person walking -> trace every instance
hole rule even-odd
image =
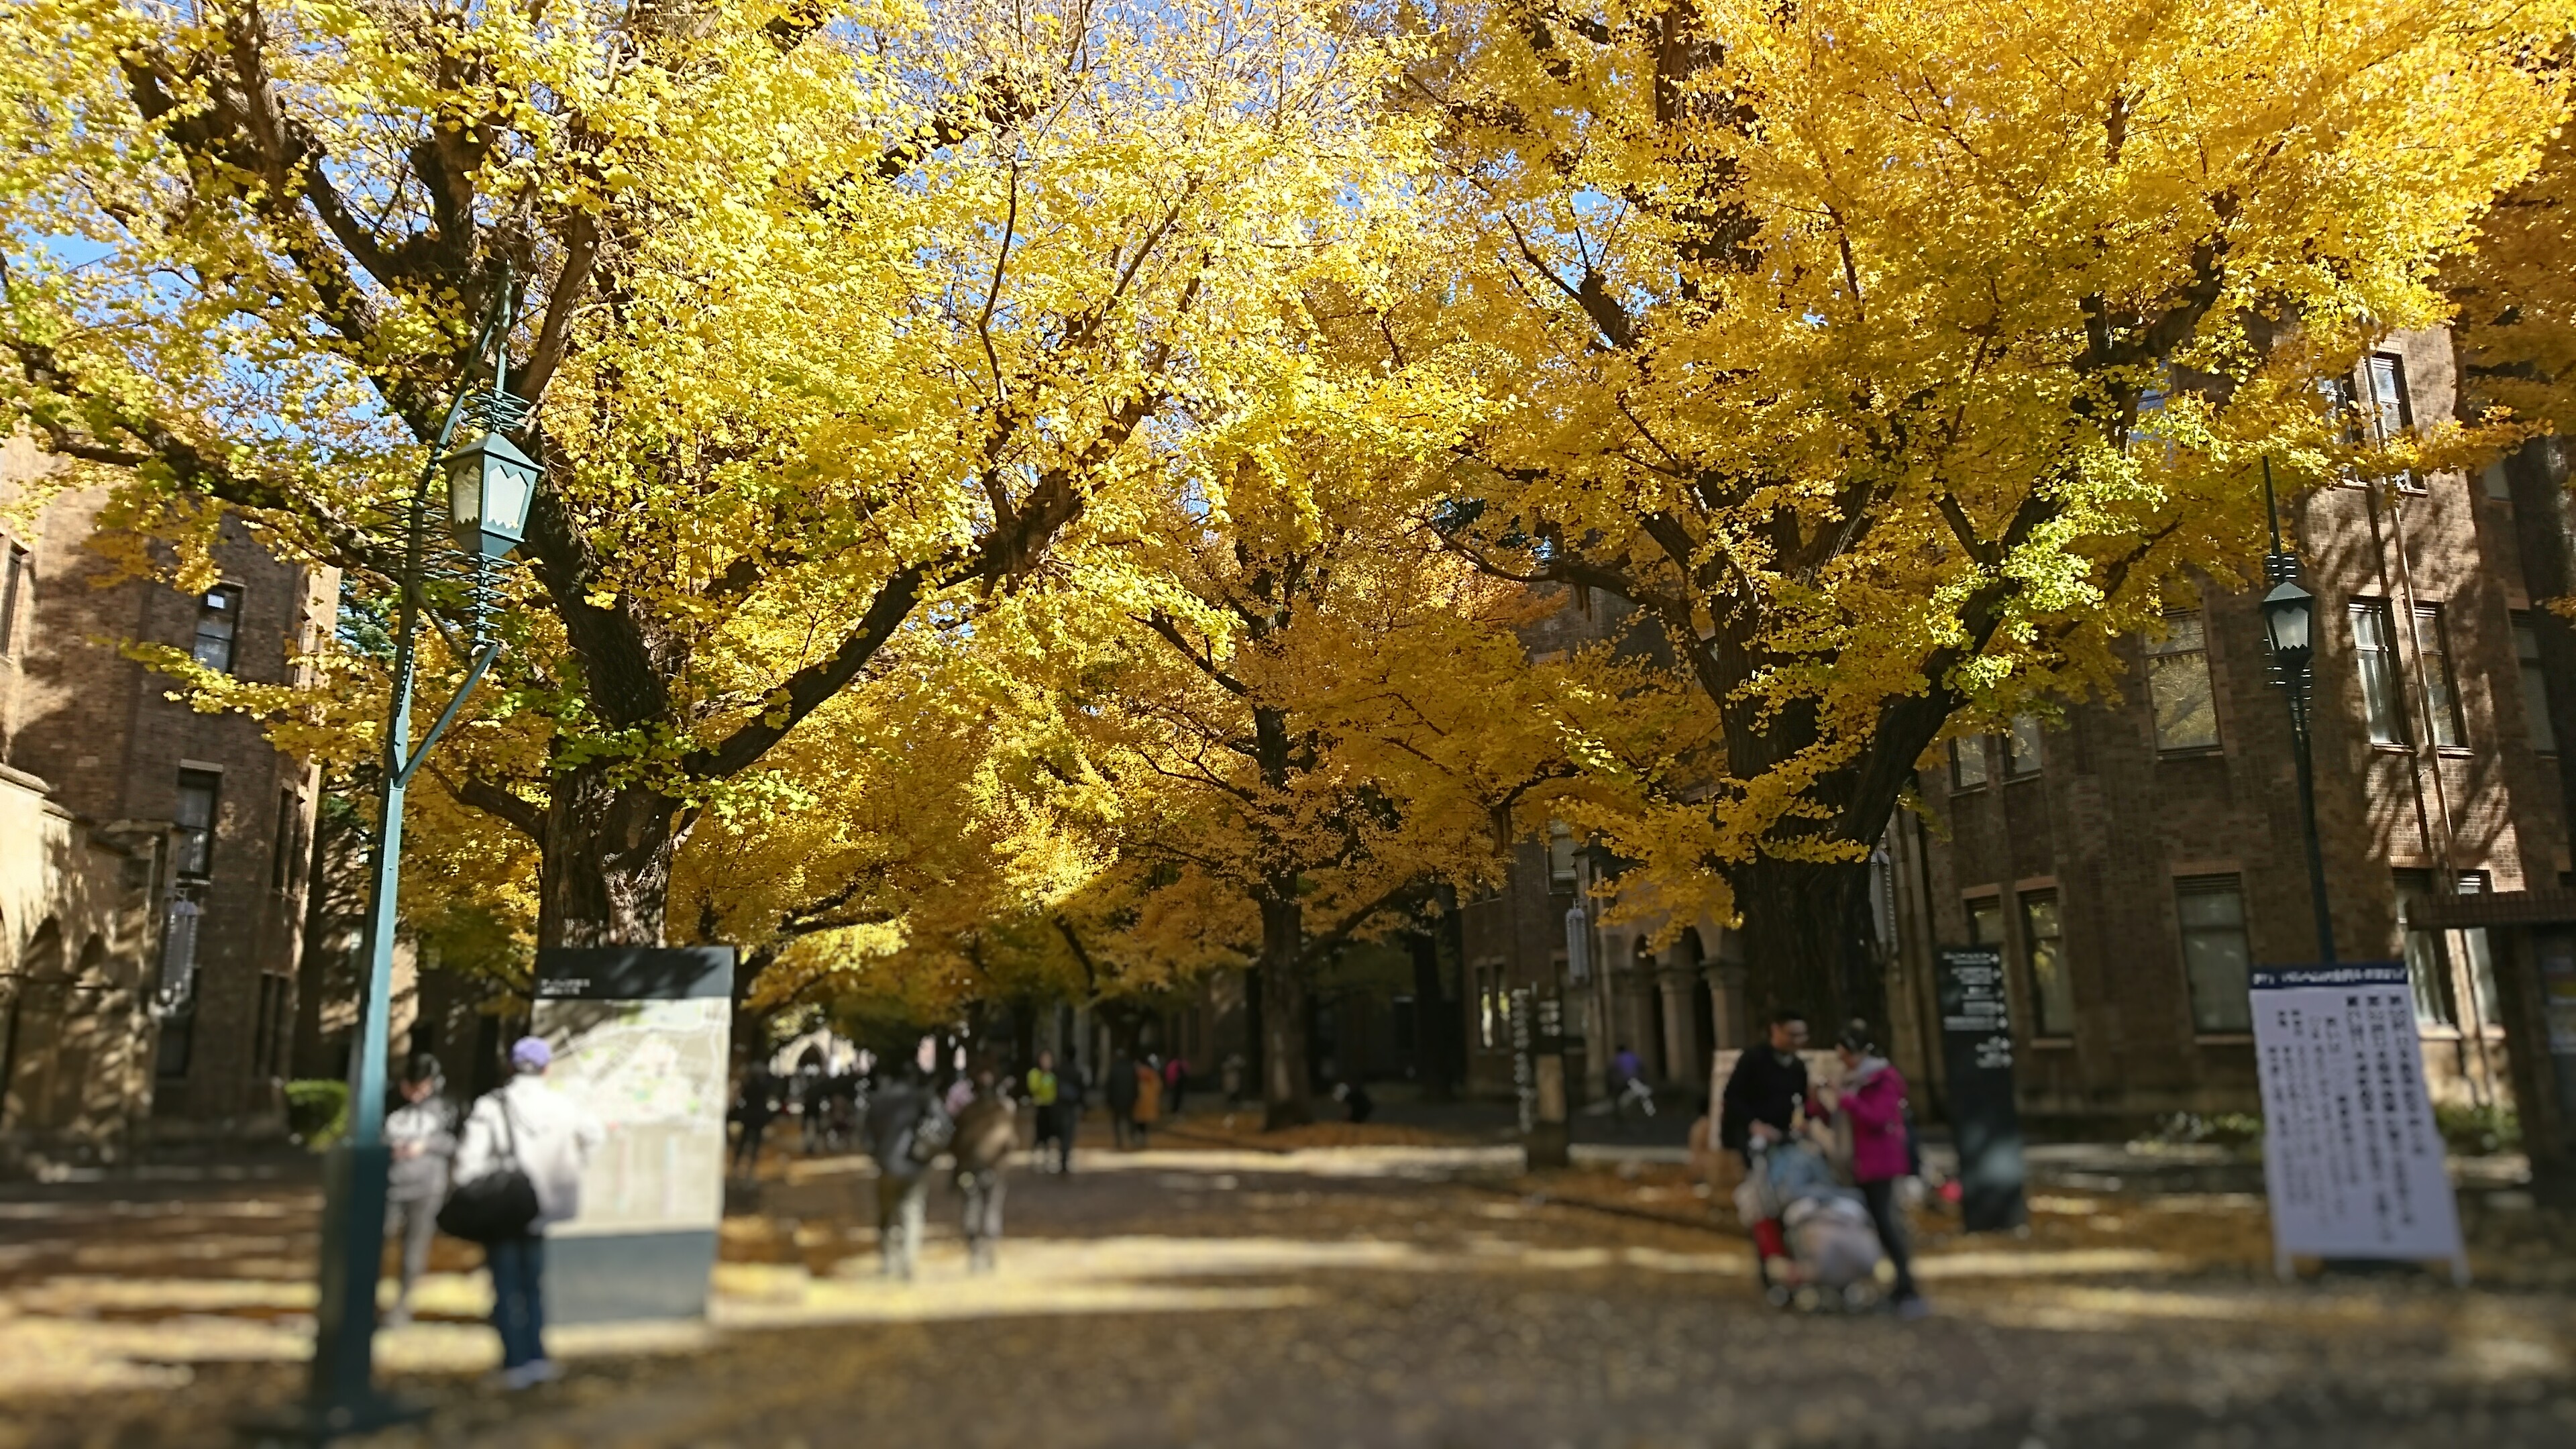
[[[1107,1069],[1103,1085],[1104,1098],[1112,1118],[1113,1145],[1120,1150],[1129,1149],[1136,1136],[1135,1112],[1138,1100],[1138,1063],[1123,1049],[1115,1052]]]
[[[511,1164],[525,1174],[534,1190],[537,1214],[525,1231],[484,1245],[494,1298],[492,1321],[503,1347],[499,1386],[512,1391],[560,1377],[543,1343],[544,1229],[579,1215],[582,1166],[605,1140],[605,1128],[587,1107],[554,1089],[547,1081],[553,1054],[546,1040],[531,1035],[516,1042],[511,1049],[512,1081],[476,1102],[465,1123],[455,1160],[454,1181],[466,1184]]]
[[[884,1276],[910,1282],[916,1270],[928,1190],[927,1171],[935,1151],[930,1144],[947,1123],[917,1066],[906,1061],[893,1067],[871,1095],[867,1116],[867,1146],[877,1170],[876,1191],[881,1267]]]
[[[791,1093],[798,1116],[802,1152],[809,1157],[817,1155],[825,1145],[826,1088],[824,1066],[819,1048],[809,1046],[798,1062],[791,1086]]]
[[[1068,1050],[1064,1068],[1058,1079],[1058,1114],[1060,1121],[1058,1140],[1060,1153],[1059,1174],[1068,1174],[1086,1106],[1090,1082],[1077,1053]]]
[[[1720,1144],[1750,1161],[1751,1140],[1758,1131],[1767,1140],[1787,1137],[1810,1096],[1807,1068],[1798,1053],[1810,1038],[1805,1015],[1792,1007],[1773,1012],[1765,1044],[1742,1052],[1721,1094]]]
[[[1024,1079],[1026,1096],[1034,1115],[1034,1159],[1042,1168],[1045,1164],[1049,1145],[1063,1136],[1063,1125],[1059,1112],[1059,1080],[1054,1070],[1055,1060],[1052,1052],[1041,1050]]]
[[[1617,1046],[1610,1063],[1610,1080],[1611,1100],[1615,1117],[1624,1121],[1631,1104],[1642,1102],[1648,1116],[1654,1115],[1653,1094],[1644,1081],[1642,1058],[1624,1041]]]
[[[401,1327],[412,1322],[411,1297],[425,1269],[436,1228],[436,1216],[448,1193],[452,1163],[458,1148],[459,1112],[444,1094],[443,1068],[435,1056],[422,1052],[409,1059],[396,1102],[384,1120],[384,1133],[392,1155],[388,1186],[388,1232],[402,1245],[397,1298],[386,1319],[387,1327]]]
[[[1851,1170],[1895,1275],[1891,1302],[1901,1317],[1916,1318],[1928,1311],[1911,1272],[1909,1237],[1898,1192],[1902,1180],[1911,1171],[1905,1083],[1897,1068],[1879,1054],[1868,1023],[1854,1019],[1841,1033],[1836,1048],[1845,1072],[1840,1089],[1826,1088],[1818,1093],[1821,1112],[1849,1128],[1851,1143]]]
[[[963,1198],[962,1228],[967,1243],[969,1272],[991,1272],[1002,1234],[1005,1170],[1017,1141],[1016,1106],[989,1067],[974,1075],[973,1094],[957,1114],[951,1148],[954,1160],[954,1183]]]
[[[749,1182],[756,1179],[759,1153],[766,1130],[778,1114],[778,1084],[765,1061],[755,1061],[746,1073],[739,1090],[736,1109],[740,1132],[735,1145],[734,1164],[742,1180]]]
[[[1164,1065],[1165,1103],[1169,1117],[1177,1118],[1182,1115],[1186,1090],[1189,1080],[1189,1065],[1185,1057],[1176,1052]]]
[[[1140,1149],[1148,1145],[1150,1130],[1161,1120],[1163,1087],[1161,1066],[1156,1058],[1149,1054],[1135,1065],[1137,1097],[1133,1113],[1135,1143]]]
[[[1242,1052],[1230,1052],[1222,1061],[1220,1069],[1221,1086],[1229,1114],[1241,1110],[1248,1069],[1247,1060]]]

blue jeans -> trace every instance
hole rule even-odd
[[[544,1239],[534,1234],[492,1242],[485,1251],[494,1294],[492,1323],[502,1342],[503,1369],[513,1369],[546,1356],[542,1340],[543,1317],[542,1294]]]

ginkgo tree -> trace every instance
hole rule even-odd
[[[1396,54],[1295,3],[833,3],[676,6],[28,0],[0,14],[0,244],[6,247],[4,420],[118,489],[121,522],[174,544],[183,578],[222,513],[245,514],[283,551],[383,577],[394,568],[386,533],[459,376],[472,324],[499,288],[524,288],[507,387],[535,407],[524,443],[548,470],[507,604],[510,660],[494,707],[529,711],[543,751],[527,773],[457,780],[460,796],[517,824],[540,845],[539,941],[577,945],[660,941],[675,853],[694,818],[831,699],[891,668],[888,643],[915,623],[945,628],[994,592],[1047,586],[1049,550],[1092,504],[1190,445],[1175,408],[1217,412],[1293,360],[1285,302],[1318,281],[1367,271],[1379,219],[1399,202],[1418,124],[1380,105]]]
[[[1261,1092],[1273,1127],[1311,1116],[1307,993],[1320,965],[1351,943],[1403,927],[1423,912],[1435,881],[1477,886],[1498,876],[1510,844],[1530,827],[1511,807],[1571,773],[1563,724],[1513,628],[1533,616],[1528,590],[1483,576],[1446,550],[1424,522],[1435,472],[1404,453],[1456,434],[1453,357],[1429,347],[1384,369],[1375,385],[1336,408],[1308,410],[1352,424],[1335,432],[1250,425],[1228,431],[1217,468],[1183,476],[1155,507],[1138,510],[1128,548],[1146,583],[1062,686],[1096,767],[1124,803],[1112,825],[1129,899],[1096,951],[1137,962],[1130,976],[1157,980],[1220,963],[1249,968],[1260,1028]]]
[[[1447,287],[1452,310],[1520,359],[1499,411],[1457,450],[1458,548],[1499,573],[1583,585],[1631,600],[1715,724],[1710,746],[1665,771],[1654,807],[1591,822],[1655,871],[1670,920],[1739,919],[1756,998],[1869,1012],[1878,999],[1864,935],[1864,860],[1935,741],[2099,688],[2117,667],[2113,639],[2157,625],[2167,598],[2199,578],[2237,579],[2260,546],[2259,458],[2308,475],[2340,433],[2317,389],[2387,329],[2436,324],[2447,310],[2431,274],[2499,191],[2525,176],[2565,108],[2557,80],[2531,63],[2568,34],[2564,6],[2423,0],[2282,7],[2255,0],[1801,0],[1657,0],[1495,5],[1428,5],[1441,45],[1409,71],[1407,96],[1442,125],[1443,199],[1482,257]]]

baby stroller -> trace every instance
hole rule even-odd
[[[1756,1141],[1748,1174],[1736,1193],[1737,1210],[1754,1237],[1758,1273],[1768,1299],[1773,1305],[1812,1308],[1861,1308],[1875,1300],[1875,1273],[1883,1252],[1874,1225],[1857,1194],[1838,1183],[1822,1155],[1809,1145],[1794,1140],[1766,1145]]]

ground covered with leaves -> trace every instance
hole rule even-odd
[[[1921,1322],[1777,1312],[1756,1293],[1747,1244],[1675,1168],[1644,1163],[1532,1176],[1490,1171],[1471,1150],[1384,1146],[1279,1152],[1091,1153],[1071,1178],[1023,1173],[1012,1186],[1013,1236],[995,1276],[969,1277],[953,1233],[939,1232],[917,1284],[878,1279],[864,1161],[829,1158],[777,1166],[728,1221],[714,1327],[645,1337],[565,1329],[566,1382],[510,1397],[479,1386],[491,1350],[469,1252],[442,1257],[420,1326],[384,1335],[389,1380],[435,1412],[379,1445],[775,1449],[889,1442],[929,1445],[1807,1446],[2404,1445],[2554,1446],[2576,1441],[2576,1300],[2566,1292],[2563,1224],[2543,1212],[2474,1217],[2482,1283],[2468,1292],[2411,1272],[2272,1283],[2259,1200],[2042,1193],[2026,1237],[1964,1238],[1936,1214],[1919,1219],[1936,1316]],[[221,1444],[240,1418],[294,1397],[309,1303],[310,1191],[292,1181],[16,1200],[0,1209],[0,1447]]]

